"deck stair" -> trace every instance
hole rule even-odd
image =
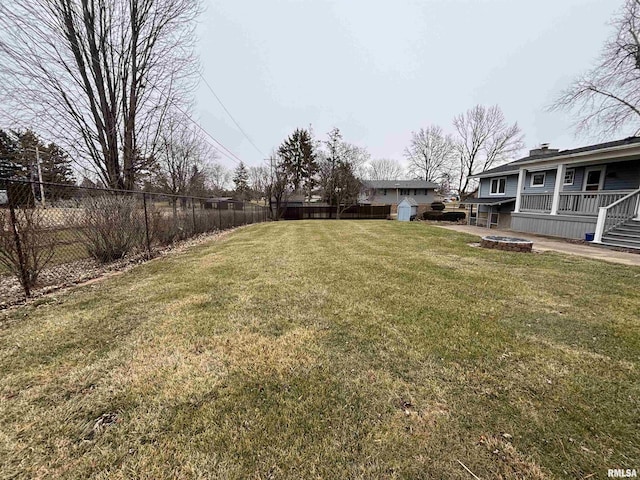
[[[640,249],[640,219],[632,219],[626,221],[622,224],[615,227],[605,233],[602,238],[602,245],[634,249]]]

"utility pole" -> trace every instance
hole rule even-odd
[[[40,158],[38,145],[37,144],[35,150],[36,154],[36,158],[38,174],[40,191],[41,199],[41,203],[44,208],[45,206],[45,195],[44,191],[42,174]]]

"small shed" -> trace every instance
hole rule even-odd
[[[405,197],[398,205],[398,210],[397,221],[410,221],[413,216],[417,215],[418,204],[413,198],[409,197]]]

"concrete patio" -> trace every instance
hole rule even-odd
[[[572,255],[576,255],[615,263],[633,266],[640,266],[640,254],[621,252],[602,247],[587,244],[573,243],[560,239],[556,239],[530,234],[519,233],[507,230],[491,229],[480,227],[464,225],[445,225],[439,224],[435,226],[447,229],[479,236],[481,237],[487,235],[509,236],[529,239],[534,242],[533,249],[538,252],[553,251]]]

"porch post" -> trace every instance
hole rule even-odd
[[[522,192],[524,188],[524,184],[526,177],[526,169],[521,168],[519,171],[518,182],[517,186],[516,199],[514,213],[520,213],[521,202],[521,198]]]
[[[562,190],[564,180],[566,165],[564,164],[559,164],[557,167],[555,183],[552,202],[551,215],[557,215],[558,211],[560,198],[560,194]]]
[[[599,210],[597,222],[595,231],[594,236],[594,243],[602,243],[602,238],[604,234],[607,212],[607,207],[600,207]]]

